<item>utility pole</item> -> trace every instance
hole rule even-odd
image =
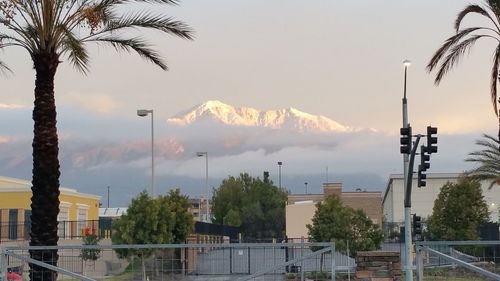
[[[405,199],[404,206],[404,214],[405,236],[405,271],[406,281],[412,281],[413,277],[412,272],[412,265],[411,248],[412,244],[411,235],[411,202],[407,202]],[[408,59],[403,62],[404,68],[404,93],[402,101],[402,108],[403,128],[408,128],[409,126],[408,118],[407,97],[406,93],[407,85],[407,70],[411,63]],[[404,184],[404,190],[405,198],[409,195],[408,184],[409,159],[409,155],[405,153],[403,156],[403,162]]]

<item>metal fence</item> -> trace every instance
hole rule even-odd
[[[238,243],[236,244],[191,244],[163,245],[102,245],[92,246],[72,245],[52,247],[2,247],[0,266],[3,265],[2,273],[9,269],[17,272],[23,279],[28,278],[30,268],[28,263],[33,261],[29,259],[29,251],[44,251],[55,250],[59,256],[57,264],[58,280],[72,280],[76,279],[93,280],[202,280],[303,280],[307,279],[322,280],[339,280],[339,274],[346,274],[354,272],[355,264],[353,259],[334,251],[334,245],[330,243]]]
[[[60,221],[58,224],[58,235],[60,239],[71,239],[80,238],[90,233],[95,234],[101,237],[109,237],[112,228],[107,228],[100,226],[100,222],[97,220],[85,220],[83,221]],[[2,242],[24,240],[29,240],[30,230],[30,222],[2,222],[0,225],[0,243]]]
[[[459,277],[468,280],[500,280],[500,241],[425,241],[416,243],[416,256],[415,260],[416,266],[417,280],[423,280],[427,276],[436,276],[433,278],[455,278]]]

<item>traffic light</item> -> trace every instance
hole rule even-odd
[[[430,168],[430,162],[429,164],[430,159],[430,155],[427,155],[426,152],[425,146],[421,146],[420,149],[420,156],[421,162],[420,167],[422,171],[425,171]]]
[[[421,217],[416,215],[417,214],[413,214],[413,222],[412,224],[413,228],[414,240],[420,240],[422,237],[422,224]]]
[[[400,145],[401,143],[400,152],[403,154],[409,154],[411,153],[412,137],[412,131],[411,126],[409,126],[400,129],[401,138],[400,139]]]
[[[417,186],[420,187],[425,187],[426,185],[426,177],[425,170],[422,169],[421,165],[419,165],[418,172],[418,177]]]
[[[426,152],[430,154],[438,152],[437,143],[438,140],[437,137],[432,135],[437,134],[437,127],[435,127],[427,126],[427,143]]]

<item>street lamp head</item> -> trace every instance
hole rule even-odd
[[[198,152],[196,153],[197,157],[201,157],[207,155],[207,152]]]
[[[281,160],[280,162],[279,160],[278,165],[281,166],[282,164]]]
[[[411,65],[411,61],[409,60],[405,60],[404,59],[403,64],[405,67],[409,67]]]
[[[145,117],[146,116],[150,113],[152,113],[152,110],[140,109],[137,110],[137,115],[141,117]]]

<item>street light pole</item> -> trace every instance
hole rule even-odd
[[[107,208],[111,207],[110,206],[110,186],[107,186]]]
[[[280,161],[277,162],[279,169],[279,187],[281,190],[281,170],[282,162]]]
[[[154,199],[155,195],[155,185],[154,164],[154,119],[153,110],[140,109],[138,110],[137,111],[137,115],[141,117],[147,116],[150,112],[151,116],[151,195]]]
[[[308,193],[308,188],[307,190],[308,182],[303,183],[305,184],[305,190],[306,196]]]
[[[412,268],[413,265],[411,253],[412,240],[411,233],[411,200],[405,200],[404,209],[405,240],[405,271],[406,281],[412,281],[413,277]],[[406,95],[407,85],[407,72],[408,68],[412,63],[408,60],[403,60],[404,70],[404,93],[402,101],[403,128],[408,128],[409,124],[408,119],[407,94]],[[409,154],[403,154],[403,158],[404,188],[405,197],[406,199],[408,194],[409,160]]]
[[[200,157],[205,156],[206,162],[206,170],[205,179],[205,183],[206,209],[206,216],[205,221],[208,222],[209,222],[209,203],[208,180],[208,152],[197,152],[197,156]]]

